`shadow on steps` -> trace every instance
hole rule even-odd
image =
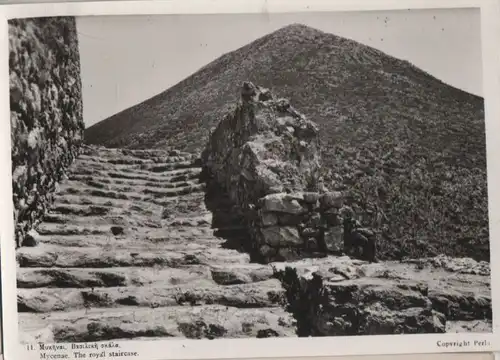
[[[211,226],[214,231],[214,235],[225,240],[222,246],[224,248],[239,251],[239,252],[249,254],[252,262],[259,262],[259,258],[254,249],[252,249],[250,237],[245,221],[224,191],[214,183],[210,182],[204,182],[207,180],[200,177],[200,182],[207,183],[205,195],[205,205],[212,214],[212,222]]]

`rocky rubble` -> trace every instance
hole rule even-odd
[[[17,246],[33,246],[32,237],[25,235],[40,219],[51,202],[56,183],[61,180],[67,168],[73,161],[78,152],[83,134],[80,64],[75,22],[74,18],[57,17],[53,18],[17,19],[9,21],[9,31],[10,105],[12,153],[13,196]]]
[[[298,336],[379,335],[383,334],[436,333],[470,331],[471,324],[486,331],[491,331],[492,308],[489,286],[489,276],[465,274],[430,265],[442,259],[428,259],[427,265],[395,262],[372,264],[346,257],[330,257],[323,259],[307,259],[291,263],[280,263],[272,264],[276,276],[282,281],[287,293],[288,305],[287,310],[294,314],[297,324]]]
[[[218,186],[220,192],[225,194],[232,203],[234,212],[240,215],[250,234],[251,250],[261,262],[292,260],[313,256],[321,256],[331,252],[341,252],[342,231],[338,212],[342,205],[342,192],[328,192],[320,178],[319,132],[318,127],[293,108],[286,99],[278,99],[268,90],[246,82],[242,87],[241,100],[236,109],[225,117],[214,130],[202,155],[203,167],[209,187]]]

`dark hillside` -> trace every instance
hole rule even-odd
[[[359,43],[301,25],[291,25],[259,39],[214,61],[180,83],[151,99],[115,115],[87,129],[85,135],[87,143],[116,147],[141,148],[179,148],[186,151],[198,152],[204,147],[210,128],[216,125],[234,101],[242,82],[246,80],[268,87],[275,93],[289,98],[294,106],[320,125],[323,145],[323,161],[330,170],[328,176],[334,187],[348,189],[352,203],[358,213],[363,214],[363,223],[380,231],[382,258],[420,257],[442,253],[454,256],[468,256],[489,261],[485,141],[483,99],[447,85],[410,64]]]

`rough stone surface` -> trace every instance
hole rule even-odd
[[[473,329],[478,332],[491,330],[492,313],[489,275],[464,273],[444,267],[431,265],[444,261],[442,257],[426,260],[425,265],[409,263],[390,262],[371,264],[346,257],[330,257],[323,259],[306,259],[295,262],[272,264],[276,274],[281,280],[287,292],[288,310],[293,313],[297,321],[298,336],[322,336],[427,333],[461,332]],[[448,263],[454,260],[448,258]]]
[[[272,94],[266,89],[259,88],[250,83],[244,83],[242,90],[242,99],[234,111],[229,113],[218,125],[211,136],[202,158],[204,165],[221,185],[227,190],[231,200],[243,208],[256,203],[261,197],[286,190],[303,190],[309,187],[314,187],[320,165],[319,152],[319,139],[317,126],[291,107],[286,99],[274,99]]]
[[[292,246],[277,248],[265,244],[260,247],[262,254],[289,262],[265,264],[252,263],[249,255],[231,243],[245,233],[226,212],[220,221],[207,207],[207,195],[200,183],[201,169],[191,155],[169,151],[104,149],[84,147],[54,196],[55,201],[41,223],[30,232],[36,245],[18,248],[17,295],[21,341],[26,342],[63,342],[138,339],[285,337],[306,336],[462,332],[490,332],[492,319],[489,267],[470,259],[455,259],[442,256],[401,262],[369,263],[343,256],[306,259]],[[267,229],[278,230],[272,235],[289,242],[299,241],[295,227],[270,225]],[[310,191],[301,198],[311,204],[322,198]],[[217,235],[225,225],[224,236]],[[308,246],[316,246],[309,237]],[[312,215],[311,226],[318,218]]]
[[[241,92],[241,103],[221,121],[213,132],[202,155],[202,161],[208,187],[224,194],[234,206],[250,235],[247,247],[256,260],[264,263],[281,259],[287,260],[312,256],[324,256],[330,251],[337,251],[339,246],[325,246],[324,232],[326,228],[339,225],[338,211],[343,204],[343,195],[339,192],[330,192],[323,186],[319,172],[321,165],[319,151],[319,140],[318,127],[293,108],[286,99],[276,99],[269,90],[244,82]],[[336,243],[330,234],[329,243]]]
[[[190,154],[167,151],[129,151],[117,149],[91,148],[84,146],[78,158],[69,169],[68,179],[62,182],[54,196],[54,202],[40,224],[31,233],[37,241],[36,246],[17,248],[18,269],[17,273],[19,322],[22,341],[68,342],[149,338],[233,338],[283,336],[296,337],[295,319],[285,309],[285,290],[270,266],[252,264],[248,255],[227,247],[225,239],[214,234],[211,214],[205,206],[205,194],[198,178],[201,170]]]
[[[9,21],[9,36],[10,102],[13,180],[12,178],[16,243],[20,247],[25,240],[30,247],[33,239],[25,239],[27,231],[41,219],[52,199],[52,192],[77,154],[83,134],[82,106],[79,52],[74,18],[57,17],[55,18],[17,19]]]

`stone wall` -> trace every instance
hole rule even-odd
[[[299,259],[303,257],[320,256],[329,253],[341,253],[343,249],[342,237],[343,233],[339,214],[339,210],[342,204],[342,198],[340,193],[297,192],[292,194],[281,193],[268,195],[261,199],[256,206],[257,214],[254,225],[256,229],[256,240],[259,246],[259,252],[266,261],[282,261]]]
[[[53,18],[18,19],[9,21],[9,40],[10,94],[13,194],[16,240],[17,246],[30,245],[30,237],[26,235],[44,213],[47,206],[51,201],[56,184],[60,180],[78,152],[83,134],[82,103],[79,52],[75,18],[55,17]]]
[[[342,194],[325,190],[319,175],[321,165],[318,127],[293,108],[286,99],[276,99],[270,91],[245,82],[242,87],[241,100],[234,110],[221,121],[211,134],[207,146],[202,155],[202,161],[208,187],[213,188],[215,183],[223,194],[233,203],[233,211],[243,219],[249,233],[251,243],[248,247],[261,262],[280,261],[325,254],[330,251],[341,251],[342,232],[338,214],[342,203]]]

